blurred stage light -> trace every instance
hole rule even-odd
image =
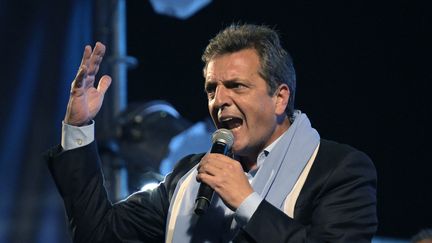
[[[118,154],[125,162],[128,174],[128,188],[130,193],[139,190],[148,180],[160,182],[164,177],[160,172],[160,163],[169,151],[168,146],[172,138],[186,129],[191,126],[190,122],[180,116],[176,109],[166,101],[158,100],[144,103],[130,104],[116,120],[117,134],[116,139],[118,146]]]
[[[124,161],[127,171],[128,189],[130,193],[140,190],[145,185],[149,183],[162,181],[164,177],[167,173],[171,172],[177,162],[186,155],[194,153],[206,152],[211,146],[211,135],[215,129],[210,119],[193,124],[181,116],[171,104],[162,100],[156,100],[144,103],[130,104],[121,114],[116,120],[117,134],[116,139],[117,153]]]
[[[191,16],[210,3],[211,3],[211,0],[150,0],[151,5],[156,12],[160,14],[178,18],[181,19],[186,19]]]
[[[210,119],[206,119],[208,120],[201,121],[194,124],[171,139],[168,146],[169,150],[168,154],[163,159],[160,164],[160,170],[161,174],[165,175],[173,170],[175,164],[182,158],[187,155],[191,154],[200,153],[208,151],[211,146],[211,136],[215,129],[214,125]]]

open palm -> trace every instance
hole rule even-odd
[[[110,85],[111,83],[111,78],[107,75],[102,76],[96,89],[94,86],[95,78],[106,50],[105,46],[101,43],[97,42],[92,52],[91,46],[86,46],[84,52],[81,64],[77,74],[73,82],[72,81],[70,96],[64,121],[67,124],[77,126],[85,125],[96,116],[101,107],[105,93]]]

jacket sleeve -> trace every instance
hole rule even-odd
[[[98,155],[96,143],[94,142],[86,146],[74,150],[62,151],[61,146],[52,149],[47,153],[46,158],[50,172],[63,199],[73,237],[73,242],[164,242],[166,218],[169,206],[169,195],[174,190],[176,182],[181,176],[182,170],[188,168],[181,168],[166,177],[164,181],[155,190],[137,192],[121,202],[114,204],[110,202],[103,184],[104,180],[100,165],[100,160]],[[187,156],[184,161],[190,161]]]
[[[377,228],[376,207],[376,172],[373,163],[363,152],[353,151],[345,156],[341,163],[328,173],[322,174],[325,178],[324,183],[314,196],[312,202],[308,202],[307,209],[295,208],[299,211],[303,210],[309,220],[299,221],[295,213],[295,220],[289,217],[277,208],[263,200],[250,220],[240,231],[234,242],[370,242]]]

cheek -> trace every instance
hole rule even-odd
[[[218,118],[217,111],[213,111],[212,107],[209,103],[208,108],[209,114],[215,126],[217,127],[217,122]]]
[[[213,107],[211,102],[208,102],[208,111],[210,115],[210,116],[214,117]]]
[[[259,131],[264,130],[272,124],[275,120],[274,110],[274,106],[268,102],[264,102],[259,105],[258,104],[250,115],[251,121],[251,125],[253,129]]]
[[[254,117],[258,120],[262,120],[267,118],[274,111],[274,107],[272,103],[267,101],[268,100],[261,100],[261,103],[259,99],[258,98],[258,102],[255,103],[255,106],[251,107],[251,110]]]

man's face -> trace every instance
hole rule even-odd
[[[217,128],[226,128],[231,130],[234,135],[234,143],[232,149],[235,154],[253,159],[267,146],[283,133],[287,127],[281,128],[285,123],[278,122],[278,118],[284,116],[284,112],[289,96],[289,91],[286,85],[281,85],[273,96],[269,95],[266,81],[259,75],[260,61],[256,51],[252,49],[247,49],[236,52],[222,55],[214,57],[207,65],[205,87],[208,97],[208,105],[210,114]]]

